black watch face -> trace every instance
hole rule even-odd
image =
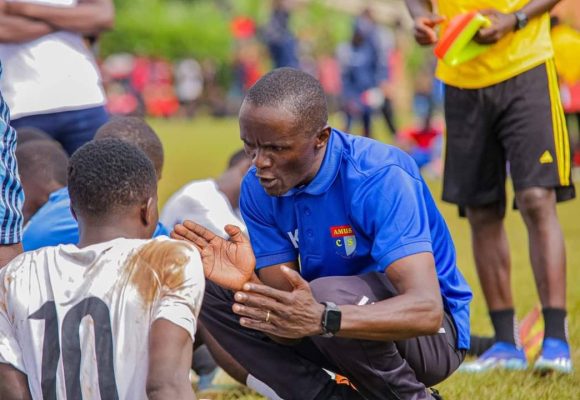
[[[327,310],[326,314],[325,329],[328,332],[335,333],[339,331],[340,330],[341,316],[341,312],[338,310]]]

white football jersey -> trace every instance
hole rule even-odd
[[[133,240],[121,238],[80,249],[74,245],[48,247],[22,254],[0,271],[0,363],[10,364],[27,374],[33,399],[144,399],[148,366],[148,334],[153,321],[163,318],[185,329],[193,339],[205,287],[202,263],[198,251],[187,243],[161,237],[153,240]]]
[[[225,195],[219,190],[215,180],[211,179],[193,181],[187,184],[169,198],[165,204],[159,219],[167,229],[172,230],[175,224],[181,223],[185,220],[191,220],[205,227],[223,238],[229,238],[224,229],[225,225],[229,224],[238,226],[243,232],[247,234],[247,230],[240,216],[236,214]]]

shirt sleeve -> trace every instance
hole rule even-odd
[[[187,244],[186,256],[190,259],[184,267],[184,277],[182,283],[174,287],[169,287],[168,283],[163,286],[161,295],[154,307],[152,320],[165,319],[187,330],[193,341],[197,327],[197,319],[201,308],[205,287],[205,281],[201,259],[198,251]]]
[[[8,298],[5,283],[5,272],[6,268],[4,268],[4,272],[0,272],[0,363],[9,364],[26,374],[25,370],[23,356],[21,348],[16,338],[14,327],[8,312]]]
[[[260,196],[256,193],[263,190],[256,181],[252,182],[255,178],[251,176],[253,170],[250,170],[242,183],[240,202],[240,209],[249,234],[252,246],[256,259],[256,269],[259,269],[270,266],[283,263],[292,262],[298,259],[298,252],[292,243],[292,239],[289,234],[281,231],[276,224],[273,216],[271,200],[267,195]]]
[[[370,177],[358,188],[353,197],[353,204],[360,204],[353,212],[355,219],[366,234],[371,236],[373,242],[371,253],[374,260],[386,269],[389,265],[397,260],[407,256],[423,252],[432,252],[432,245],[428,214],[424,196],[424,186],[421,179],[412,175],[400,167],[391,165]]]

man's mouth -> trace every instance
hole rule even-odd
[[[259,182],[262,187],[267,188],[265,189],[271,188],[276,184],[277,180],[276,178],[270,177],[259,177]]]

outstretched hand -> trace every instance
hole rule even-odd
[[[255,262],[254,254],[249,241],[242,233],[239,227],[232,225],[226,225],[224,229],[230,237],[227,241],[200,225],[186,219],[182,224],[176,224],[172,233],[171,238],[189,241],[200,251],[205,277],[215,283],[225,288],[233,290],[241,290],[244,283],[250,281],[254,274]]]

